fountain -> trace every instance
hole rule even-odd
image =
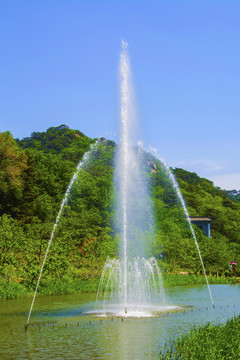
[[[167,304],[162,283],[161,271],[155,258],[146,259],[146,247],[145,240],[139,241],[148,234],[153,235],[153,221],[151,201],[146,178],[141,170],[145,166],[141,161],[141,154],[144,153],[140,146],[136,146],[133,140],[136,130],[134,122],[135,118],[130,66],[127,50],[128,44],[123,40],[120,59],[121,107],[121,136],[119,149],[116,158],[115,185],[119,195],[118,200],[119,205],[117,215],[122,241],[122,246],[120,259],[107,260],[102,273],[96,303],[95,313],[123,316],[153,316],[160,312],[178,308]],[[182,206],[196,245],[207,283],[211,301],[214,308],[214,304],[205,269],[194,231],[182,196],[175,178],[167,164],[151,149],[152,153],[159,159],[167,174],[176,192]]]
[[[116,156],[116,166],[114,183],[118,197],[115,226],[121,235],[122,245],[119,259],[108,259],[105,264],[99,286],[95,309],[87,313],[103,315],[134,317],[144,317],[155,316],[161,312],[178,309],[179,307],[167,303],[163,288],[161,272],[156,259],[151,257],[147,260],[147,252],[146,239],[154,235],[154,225],[150,192],[144,171],[144,153],[140,143],[134,143],[134,137],[136,129],[133,91],[129,59],[127,50],[128,44],[123,40],[119,66],[120,79],[121,107],[120,105],[121,135],[120,143]],[[26,325],[28,327],[37,291],[48,252],[64,206],[68,199],[71,188],[81,168],[87,162],[98,142],[85,154],[83,160],[79,162],[77,169],[68,187],[55,222],[42,265],[31,305]],[[176,181],[168,166],[155,152],[155,156],[160,160],[168,175],[179,198],[187,219],[200,257],[213,307],[214,303],[196,237],[190,221],[186,206]]]
[[[161,312],[177,309],[177,306],[167,305],[163,288],[161,272],[159,267],[155,258],[152,257],[148,259],[141,257],[131,259],[127,262],[126,277],[127,286],[125,289],[124,276],[124,261],[117,259],[108,259],[105,264],[102,274],[99,286],[96,303],[96,309],[91,313],[107,316],[134,317],[151,317],[156,315]]]
[[[107,260],[102,273],[96,303],[95,313],[108,314],[119,316],[152,316],[156,313],[177,308],[167,305],[165,297],[160,269],[155,258],[151,257],[147,260],[146,238],[154,234],[154,224],[152,212],[152,206],[150,193],[144,172],[144,156],[140,144],[134,144],[136,129],[134,122],[136,118],[133,103],[133,95],[130,66],[127,50],[127,43],[123,41],[119,67],[121,102],[120,106],[121,134],[120,144],[116,155],[115,186],[118,196],[118,201],[116,226],[121,235],[122,245],[120,253],[120,259]]]

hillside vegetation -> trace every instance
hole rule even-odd
[[[53,279],[77,279],[88,280],[99,276],[103,265],[107,257],[113,257],[118,255],[120,231],[113,226],[115,213],[112,205],[116,202],[113,182],[114,168],[114,156],[117,146],[114,142],[102,139],[95,146],[96,139],[90,139],[79,131],[70,129],[64,125],[53,127],[42,133],[35,132],[29,137],[21,140],[13,138],[10,132],[0,133],[0,281],[7,283],[18,282],[29,288],[35,286],[50,235],[66,190],[79,162],[88,151],[88,155],[71,190],[68,202],[63,210],[44,270],[42,282],[47,282]],[[207,238],[200,229],[194,226],[207,273],[229,275],[228,268],[230,260],[240,263],[240,202],[230,197],[227,192],[215,187],[212,182],[182,169],[173,169],[186,202],[190,216],[207,216],[213,219],[211,230],[212,238]],[[198,274],[202,271],[197,251],[185,215],[170,181],[160,163],[151,154],[145,153],[143,161],[142,170],[150,182],[155,221],[155,234],[139,234],[148,238],[148,255],[157,257],[164,272],[174,272],[185,271]]]

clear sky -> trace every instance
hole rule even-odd
[[[125,39],[128,44],[137,102],[138,115],[142,130],[142,138],[146,148],[150,145],[158,149],[159,153],[171,167],[181,167],[213,181],[215,185],[227,189],[240,189],[239,135],[240,99],[240,0],[234,0],[134,0],[68,0],[0,0],[0,131],[10,131],[15,138],[29,137],[33,131],[45,131],[50,127],[65,124],[71,128],[80,130],[89,137],[103,136],[109,139],[118,140],[119,100],[118,68],[121,39]]]

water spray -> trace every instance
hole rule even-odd
[[[89,159],[90,155],[95,148],[99,144],[99,140],[92,144],[90,148],[84,155],[82,160],[78,163],[77,168],[69,184],[65,194],[64,199],[63,199],[52,231],[47,247],[43,261],[40,271],[35,290],[30,309],[26,325],[25,326],[25,331],[27,331],[32,311],[36,296],[43,270],[49,250],[51,244],[61,215],[63,210],[64,205],[66,204],[73,184],[77,178],[78,174],[80,170],[83,166],[85,162]]]
[[[121,83],[121,115],[120,113],[122,130],[121,143],[121,159],[122,165],[121,188],[122,209],[123,225],[123,244],[124,274],[123,272],[124,280],[123,278],[124,295],[125,313],[127,313],[127,224],[127,196],[128,182],[129,160],[129,141],[128,132],[129,118],[130,96],[130,86],[129,88],[130,71],[128,55],[126,50],[128,45],[123,39],[122,42],[122,51],[120,57],[120,64],[119,68]]]
[[[178,183],[175,177],[169,167],[163,159],[159,157],[159,156],[156,149],[152,148],[150,148],[150,150],[156,157],[161,163],[164,167],[170,180],[171,181],[180,201],[187,219],[195,243],[202,266],[208,288],[209,293],[212,305],[215,310],[215,307],[210,287],[207,276],[206,271],[197,240],[196,235],[192,226],[192,225],[188,212],[185,202],[181,193],[180,190]]]

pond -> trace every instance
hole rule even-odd
[[[55,359],[124,359],[158,359],[161,346],[168,340],[176,336],[187,332],[195,325],[201,325],[208,321],[213,322],[224,322],[229,318],[240,313],[240,285],[212,285],[211,288],[215,304],[215,309],[212,308],[207,286],[189,286],[173,287],[166,290],[168,302],[173,305],[178,305],[184,308],[180,311],[170,312],[162,314],[156,317],[142,318],[100,317],[92,315],[86,312],[93,310],[97,294],[85,294],[37,297],[35,303],[28,331],[24,330],[32,298],[26,298],[0,301],[0,358],[5,360],[12,359]]]

